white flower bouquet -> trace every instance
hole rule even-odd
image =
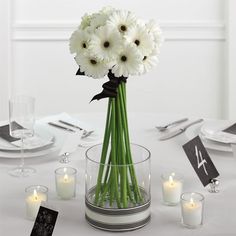
[[[126,83],[128,76],[144,74],[157,65],[158,61],[159,50],[162,40],[160,27],[153,21],[145,22],[137,18],[133,13],[108,7],[96,13],[82,17],[82,21],[78,28],[72,35],[70,39],[70,49],[71,53],[75,53],[75,59],[79,67],[77,75],[85,75],[94,78],[102,78],[107,75],[110,80],[103,85],[103,91],[95,96],[92,100],[108,97],[109,98],[104,138],[99,170],[94,200],[94,204],[98,206],[104,206],[108,195],[110,207],[115,206],[119,208],[127,208],[130,202],[137,206],[142,203],[143,199],[136,176],[135,169],[133,165],[130,144],[126,104]],[[105,170],[104,165],[109,163],[109,167]]]

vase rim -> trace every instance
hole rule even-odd
[[[101,143],[94,145],[88,148],[85,153],[86,157],[86,159],[88,159],[90,161],[99,165],[108,166],[120,166],[118,167],[127,166],[132,166],[137,165],[143,163],[144,163],[149,160],[150,160],[151,156],[151,152],[145,147],[141,145],[133,143],[131,143],[131,145],[140,147],[146,151],[147,153],[147,157],[145,157],[145,159],[140,161],[134,162],[131,164],[115,164],[117,165],[111,164],[106,164],[108,163],[103,164],[98,161],[95,160],[89,157],[88,152],[92,149],[97,146],[101,146],[103,144]]]

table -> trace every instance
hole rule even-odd
[[[201,184],[182,149],[182,145],[188,140],[185,133],[167,141],[160,142],[158,139],[158,132],[154,127],[159,124],[169,120],[179,118],[179,116],[167,115],[129,113],[129,121],[131,140],[146,147],[151,151],[152,173],[152,218],[150,223],[144,228],[124,234],[135,235],[152,235],[156,234],[162,236],[180,235],[185,236],[189,235],[193,236],[197,235],[206,236],[236,236],[236,229],[235,225],[236,221],[236,160],[231,153],[226,153],[213,151],[209,151],[213,161],[221,175],[220,193],[216,194],[209,193]],[[24,236],[29,235],[33,226],[33,221],[30,221],[25,218],[24,188],[28,186],[37,184],[46,185],[49,189],[49,200],[48,204],[59,211],[59,217],[54,232],[54,236],[101,235],[110,235],[113,233],[105,233],[89,226],[86,222],[84,216],[84,190],[85,148],[81,147],[71,155],[71,161],[68,165],[78,168],[77,198],[67,201],[59,200],[56,195],[55,187],[54,170],[63,165],[58,162],[58,157],[55,153],[44,157],[26,159],[26,164],[30,165],[36,169],[37,173],[30,177],[21,179],[15,178],[8,175],[7,170],[15,165],[19,163],[19,159],[15,160],[5,159],[0,159],[0,181],[1,185],[0,196],[0,235],[9,236]],[[184,191],[195,191],[204,194],[205,198],[205,214],[203,227],[193,230],[187,229],[181,226],[180,221],[180,206],[170,207],[162,205],[161,186],[161,182],[160,175],[166,171],[174,171],[184,175]],[[93,113],[89,114],[80,114],[79,118],[92,124],[96,127],[103,127],[105,119],[105,113]],[[56,135],[64,135],[64,131],[59,131],[52,127],[47,128]]]

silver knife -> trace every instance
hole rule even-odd
[[[62,126],[52,122],[48,122],[48,124],[57,128],[72,132],[77,132],[75,130],[68,128],[64,126]]]
[[[80,130],[84,130],[82,128],[78,126],[62,120],[59,120],[59,122],[72,127],[75,128],[79,129]]]
[[[176,136],[181,134],[182,133],[186,131],[186,129],[195,124],[199,123],[203,121],[203,119],[199,119],[197,120],[192,122],[181,128],[171,132],[160,137],[159,140],[162,141],[170,139]]]

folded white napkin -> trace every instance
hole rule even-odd
[[[95,145],[102,142],[102,137],[101,132],[100,132],[91,125],[86,122],[80,120],[79,118],[73,117],[66,113],[61,113],[56,115],[46,117],[41,119],[40,122],[44,123],[52,122],[62,126],[65,126],[76,131],[76,133],[69,132],[65,131],[66,132],[62,131],[60,132],[64,132],[65,135],[68,135],[68,140],[71,140],[71,143],[73,142],[77,143],[77,146],[84,147],[89,147],[93,145]],[[84,130],[89,131],[87,132],[94,130],[92,134],[85,138],[82,138],[78,139],[78,132],[80,131],[79,129],[68,126],[59,122],[59,120],[62,120],[82,128]],[[69,152],[66,144],[63,144],[63,148],[60,153],[62,154],[66,152]],[[70,148],[68,149],[74,149],[72,143]],[[63,143],[68,141],[65,140]],[[70,151],[70,152],[74,152],[72,151],[74,150]],[[72,141],[73,138],[74,141]],[[70,141],[67,142],[70,143]],[[64,146],[64,145],[65,145],[65,149]]]
[[[61,113],[56,115],[46,117],[40,120],[40,122],[42,122],[46,123],[51,122],[61,125],[61,126],[65,126],[72,129],[77,130],[77,129],[66,125],[59,122],[59,120],[61,120],[72,124],[82,128],[84,130],[89,131],[93,130],[93,127],[89,124],[78,119],[69,115],[70,114],[65,113]]]

